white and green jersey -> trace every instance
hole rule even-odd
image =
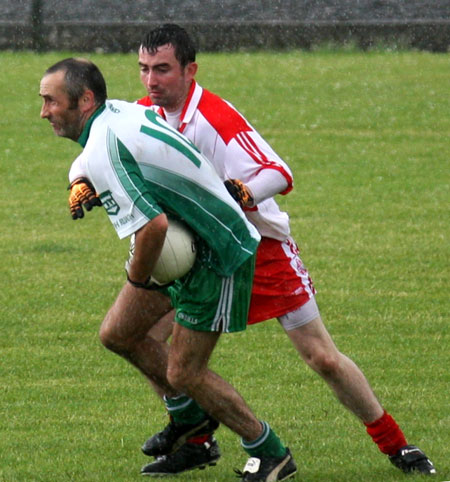
[[[90,119],[78,141],[85,149],[75,161],[69,175],[70,181],[83,176],[90,180],[99,194],[103,205],[119,237],[123,238],[133,233],[162,212],[182,219],[213,251],[212,267],[220,276],[229,276],[250,256],[255,253],[260,237],[257,231],[246,219],[238,205],[229,194],[210,163],[187,138],[172,128],[157,114],[136,104],[116,100],[107,102]]]

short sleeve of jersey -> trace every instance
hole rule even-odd
[[[69,183],[71,183],[80,178],[84,177],[88,177],[85,166],[83,164],[84,159],[83,155],[81,155],[74,160],[71,166],[68,177],[69,179]]]
[[[152,219],[163,212],[161,208],[151,195],[138,165],[125,146],[110,128],[106,128],[106,149],[99,150],[97,143],[88,144],[81,156],[87,156],[86,165],[89,178],[99,194],[102,203],[119,237],[123,239],[139,229]],[[88,162],[94,158],[95,162]]]

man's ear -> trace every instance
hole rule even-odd
[[[192,80],[195,76],[197,72],[198,68],[198,64],[195,62],[190,62],[186,67],[186,72],[188,75],[189,80]]]
[[[95,107],[95,98],[94,94],[91,90],[87,89],[86,89],[82,95],[79,100],[79,107],[82,112],[86,112],[90,110],[94,107]]]

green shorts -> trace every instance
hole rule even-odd
[[[207,264],[197,259],[193,267],[185,277],[179,280],[168,290],[171,297],[172,303],[176,310],[175,322],[187,328],[198,331],[221,332],[228,333],[242,331],[246,329],[253,279],[255,256],[252,256],[240,266],[236,272],[230,277],[221,277]]]

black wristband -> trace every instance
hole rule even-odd
[[[155,285],[153,284],[149,284],[150,277],[143,283],[134,281],[129,278],[128,271],[127,273],[127,280],[133,287],[138,288],[150,290],[154,289]]]

